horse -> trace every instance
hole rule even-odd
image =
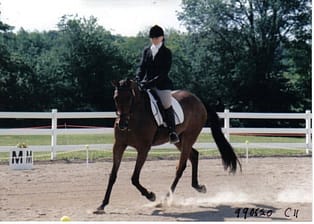
[[[141,89],[138,83],[129,79],[111,82],[115,89],[113,98],[115,103],[117,116],[114,126],[114,133],[115,141],[113,147],[113,164],[106,191],[105,196],[101,204],[94,213],[99,214],[104,213],[104,209],[108,205],[112,189],[117,177],[117,173],[125,150],[127,146],[134,147],[137,151],[137,155],[135,167],[131,179],[132,183],[140,192],[144,196],[151,201],[156,201],[156,194],[147,190],[140,182],[140,173],[152,146],[160,145],[168,142],[168,130],[163,127],[158,127],[151,112],[149,99],[146,92]],[[172,91],[172,96],[177,100],[183,109],[184,117],[184,122],[176,126],[176,131],[179,136],[180,142],[174,145],[181,151],[179,162],[177,166],[175,177],[170,187],[171,192],[167,194],[174,193],[176,187],[187,165],[187,160],[190,160],[192,169],[192,187],[202,193],[206,193],[206,187],[198,183],[198,161],[199,153],[193,146],[206,122],[208,114],[212,133],[221,155],[224,168],[234,174],[237,169],[237,164],[241,165],[232,147],[225,137],[221,130],[217,113],[211,109],[207,112],[206,108],[198,97],[188,91],[182,90]]]

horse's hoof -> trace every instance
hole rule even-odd
[[[200,185],[194,188],[196,189],[196,190],[201,193],[206,193],[207,191],[206,186],[204,185]]]
[[[147,199],[151,201],[155,201],[156,199],[156,195],[152,192],[150,192],[147,197]]]
[[[105,214],[104,207],[100,206],[101,207],[98,207],[96,211],[93,212],[93,214]]]

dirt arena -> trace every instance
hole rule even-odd
[[[188,166],[173,196],[166,200],[165,196],[174,177],[177,160],[169,160],[147,161],[144,166],[141,177],[141,183],[158,196],[156,202],[150,202],[142,196],[132,185],[130,179],[136,161],[123,161],[120,168],[117,181],[113,189],[110,204],[106,208],[106,213],[101,215],[93,214],[94,209],[99,206],[103,198],[111,167],[111,162],[98,162],[87,165],[83,163],[74,163],[34,164],[33,170],[25,171],[11,171],[8,165],[0,165],[0,175],[1,179],[0,192],[0,221],[59,221],[61,217],[65,215],[70,217],[72,221],[312,221],[312,157],[272,157],[270,158],[250,158],[247,164],[242,158],[243,172],[232,176],[223,170],[220,159],[201,159],[199,165],[199,182],[207,186],[207,194],[197,193],[191,186],[191,166]]]

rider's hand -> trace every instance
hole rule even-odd
[[[146,81],[141,81],[139,82],[138,83],[140,90],[146,90],[145,84],[146,86]]]
[[[154,80],[150,80],[152,81],[141,81],[141,86],[146,89],[148,89],[154,86]]]

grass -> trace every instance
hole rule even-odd
[[[75,145],[98,144],[112,144],[114,140],[113,134],[108,134],[104,135],[59,135],[57,139],[57,145]],[[20,143],[25,143],[28,145],[50,145],[50,136],[0,136],[0,146],[14,146]],[[250,136],[239,136],[231,135],[230,140],[233,143],[243,143],[247,141],[257,143],[269,142],[278,143],[301,143],[305,142],[305,138],[291,137],[272,137]],[[305,155],[305,150],[270,149],[258,148],[249,148],[249,156],[296,156]],[[150,151],[148,159],[177,159],[179,156],[179,151],[172,148],[170,149],[153,149]],[[82,161],[86,160],[86,151],[83,147],[82,150],[58,152],[57,155],[57,160],[78,161]],[[104,160],[111,160],[112,154],[111,150],[104,150],[101,149],[97,150],[89,150],[89,161]],[[220,157],[219,151],[216,149],[198,149],[200,153],[200,158],[207,158]],[[50,152],[34,152],[34,161],[50,161]],[[214,142],[212,136],[209,134],[200,134],[198,141],[199,143],[204,142],[209,143]],[[127,149],[124,154],[124,159],[134,159],[136,155],[136,151],[133,149]],[[245,157],[247,151],[243,148],[236,148],[236,153],[241,157]],[[0,153],[0,162],[7,162],[9,155],[8,153]]]
[[[113,134],[99,135],[101,134],[96,134],[92,135],[58,135],[57,140],[58,145],[76,145],[83,144],[81,145],[90,144],[109,144],[113,143],[114,139]],[[15,146],[16,145],[23,142],[29,145],[50,145],[51,140],[50,136],[32,135],[27,135],[23,136],[0,136],[0,146],[9,145]],[[306,140],[302,137],[273,137],[251,136],[245,136],[231,135],[230,141],[234,143],[242,143],[246,141],[258,143],[268,142],[267,143],[273,142],[280,143],[302,143]],[[210,134],[201,134],[199,137],[197,142],[215,142]]]
[[[114,138],[112,134],[107,134],[105,135],[58,135],[57,140],[57,144],[60,145],[77,145],[84,144],[82,145],[89,144],[108,144],[113,143]],[[50,136],[40,135],[27,135],[23,136],[0,136],[0,146],[7,145],[11,145],[13,146],[23,142],[27,144],[28,145],[50,145],[51,143],[51,138]]]

